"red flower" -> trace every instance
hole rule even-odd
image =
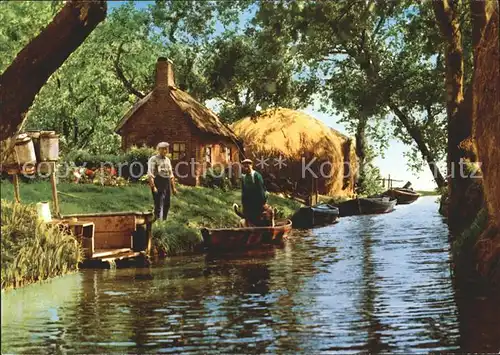
[[[89,177],[94,175],[94,171],[93,171],[90,169],[86,169],[85,174],[86,176],[90,176]]]

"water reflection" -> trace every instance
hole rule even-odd
[[[284,247],[229,255],[199,255],[171,258],[152,268],[111,270],[89,270],[42,285],[37,285],[2,294],[2,352],[29,353],[63,352],[77,349],[83,353],[177,353],[193,351],[204,353],[358,353],[397,353],[488,349],[492,351],[498,345],[500,322],[498,303],[489,302],[490,298],[464,298],[455,292],[450,279],[449,256],[446,227],[437,214],[437,206],[430,200],[423,199],[414,205],[404,207],[388,215],[351,217],[345,218],[337,225],[293,235]]]

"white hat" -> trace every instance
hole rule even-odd
[[[245,159],[240,163],[245,164],[253,164],[252,160],[247,158],[248,159]]]
[[[167,142],[161,142],[157,144],[157,148],[165,148],[169,147],[169,143]]]

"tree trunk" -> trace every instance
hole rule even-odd
[[[457,11],[456,2],[448,0],[432,1],[436,19],[445,42],[446,86],[447,100],[448,136],[448,183],[449,195],[448,224],[453,233],[457,234],[461,232],[472,223],[482,204],[482,191],[476,187],[475,180],[461,174],[461,163],[467,160],[472,161],[476,160],[472,138],[472,90],[464,90],[464,63],[462,43],[462,35],[460,25],[460,17]],[[476,28],[473,37],[477,37],[479,33]]]
[[[1,119],[0,126],[2,148],[8,150],[13,146],[7,141],[17,133],[23,122],[26,113],[32,104],[36,95],[52,74],[59,68],[72,52],[76,50],[93,30],[106,17],[106,2],[102,0],[94,0],[92,1],[69,1],[46,27],[20,51],[12,63],[5,71],[0,78],[0,115]],[[2,163],[8,155],[2,154]],[[9,153],[5,151],[1,153]]]
[[[478,270],[482,275],[487,277],[492,284],[500,285],[500,151],[497,146],[500,141],[500,102],[498,98],[500,91],[500,66],[499,62],[500,52],[499,32],[500,28],[499,10],[500,4],[497,0],[487,0],[485,1],[471,1],[472,19],[474,38],[474,70],[472,84],[472,114],[474,125],[473,137],[477,148],[478,158],[482,165],[484,195],[489,217],[489,226],[484,232],[476,245],[478,260]]]
[[[359,168],[364,170],[364,165],[366,157],[366,126],[368,121],[367,117],[361,117],[358,122],[355,136],[356,144],[355,148],[356,150],[356,154],[359,159]]]
[[[412,138],[416,143],[423,157],[428,164],[431,171],[433,175],[435,181],[438,187],[441,188],[445,186],[445,179],[441,173],[437,165],[435,158],[428,148],[420,130],[416,126],[412,125],[408,117],[394,104],[388,105],[402,123]]]
[[[418,128],[411,124],[408,118],[395,104],[388,105],[404,126],[416,144],[423,157],[428,163],[434,178],[438,187],[441,188],[445,186],[445,180],[438,167],[434,156],[430,151],[424,138]],[[370,54],[369,50],[365,47],[363,47],[363,57],[356,57],[356,61],[360,67],[371,81],[376,82],[380,80],[380,76],[376,68],[380,68],[380,64],[375,62]],[[356,144],[358,144],[358,137],[356,137]],[[355,54],[351,53],[352,57]],[[358,125],[358,131],[360,126]]]

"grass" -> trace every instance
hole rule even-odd
[[[153,245],[160,253],[170,255],[192,250],[201,240],[200,229],[204,227],[211,228],[235,226],[240,218],[232,210],[232,203],[240,203],[241,195],[239,190],[226,191],[202,187],[193,187],[178,185],[178,196],[172,196],[172,202],[168,220],[155,222],[153,226]],[[89,184],[82,184],[60,183],[58,187],[61,214],[128,211],[150,211],[154,208],[150,190],[146,185],[138,184],[122,187],[105,187]],[[51,187],[49,183],[44,181],[20,184],[20,195],[22,203],[34,203],[42,201],[51,201]],[[274,207],[278,209],[279,217],[287,217],[292,215],[301,205],[296,201],[270,194],[269,203]],[[12,200],[14,195],[12,183],[3,180],[0,185],[2,199]]]
[[[61,231],[57,227],[38,222],[37,213],[33,205],[16,204],[10,201],[2,200],[1,227],[1,289],[7,289],[65,274],[77,270],[78,264],[82,259],[81,248],[74,237]]]
[[[439,191],[435,190],[419,190],[415,192],[419,193],[422,196],[438,196],[442,194]]]

